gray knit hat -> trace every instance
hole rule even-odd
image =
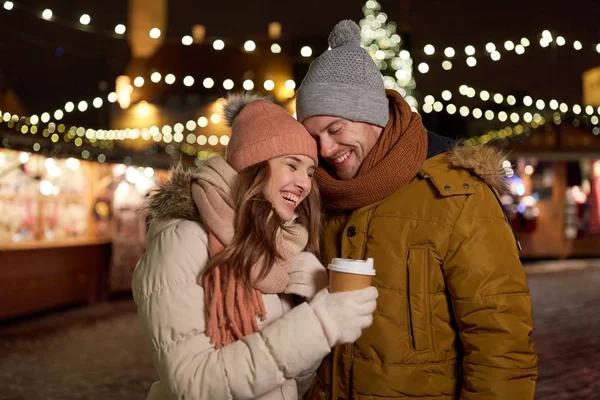
[[[306,75],[296,94],[296,105],[298,121],[302,122],[307,118],[318,115],[336,116],[353,121],[370,123],[382,127],[387,125],[389,118],[388,100],[386,96],[382,76],[378,68],[366,50],[361,47],[361,35],[359,26],[351,20],[343,20],[336,25],[329,36],[329,45],[331,49],[322,54],[312,62]]]

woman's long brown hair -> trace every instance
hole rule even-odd
[[[236,208],[234,223],[234,236],[231,243],[221,252],[212,258],[205,273],[208,273],[218,266],[227,263],[233,271],[236,278],[241,280],[247,287],[251,287],[251,270],[262,258],[265,262],[259,279],[264,278],[271,270],[275,262],[282,257],[277,247],[277,233],[279,229],[286,229],[285,225],[264,194],[264,190],[270,174],[268,162],[263,162],[240,172],[235,192]],[[311,191],[296,209],[297,218],[296,222],[304,226],[308,232],[308,244],[306,250],[318,256],[320,239],[321,199],[316,183],[313,178]]]

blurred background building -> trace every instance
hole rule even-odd
[[[327,35],[336,22],[347,17],[361,23],[362,41],[382,71],[386,87],[401,92],[431,131],[474,145],[494,142],[510,151],[503,166],[510,181],[510,191],[501,197],[523,246],[522,259],[600,258],[600,27],[600,4],[592,0],[580,0],[573,3],[506,0],[501,3],[394,0],[390,1],[337,0],[292,2],[256,1],[201,2],[188,0],[107,0],[100,2],[65,0],[0,0],[0,320],[9,321],[67,305],[101,302],[130,292],[131,274],[145,247],[146,222],[142,202],[158,181],[168,178],[168,168],[179,160],[190,167],[226,150],[230,133],[220,117],[220,104],[227,93],[244,90],[266,93],[295,115],[295,92],[313,59],[327,49]]]

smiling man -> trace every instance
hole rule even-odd
[[[533,399],[537,369],[537,359],[531,340],[532,314],[529,290],[518,253],[518,242],[503,212],[497,193],[505,184],[501,166],[503,155],[493,148],[455,146],[447,139],[426,131],[418,114],[414,113],[399,93],[385,89],[381,74],[369,55],[360,45],[360,29],[353,21],[341,21],[328,37],[331,49],[314,60],[297,93],[297,116],[318,143],[321,162],[316,174],[326,209],[324,224],[323,264],[335,257],[358,259],[373,258],[377,274],[373,282],[380,294],[372,325],[355,343],[337,347],[323,363],[308,395],[308,399],[459,399],[468,400]]]

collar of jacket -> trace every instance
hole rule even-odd
[[[454,147],[425,161],[418,175],[422,178],[428,178],[436,188],[441,196],[466,195],[475,193],[475,187],[482,181],[497,192],[502,192],[506,186],[506,179],[504,171],[501,165],[505,155],[502,151],[494,147],[486,145],[469,147],[456,144]]]

